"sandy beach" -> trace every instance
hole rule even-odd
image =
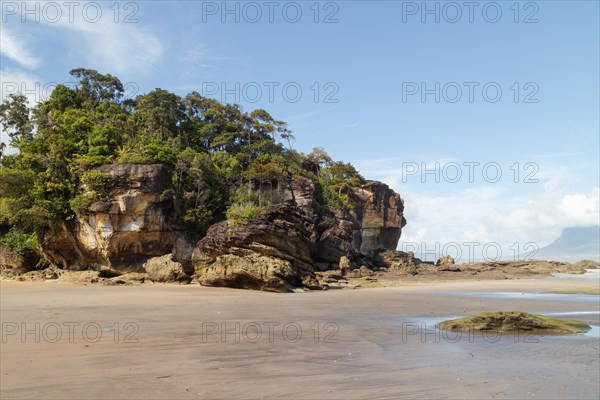
[[[599,282],[595,278],[581,276],[523,280],[422,282],[387,288],[333,290],[287,294],[173,285],[107,286],[57,283],[0,282],[2,333],[0,357],[2,399],[261,399],[284,398],[308,399],[417,398],[443,398],[596,399],[600,395],[599,372],[599,296],[545,293],[551,291],[565,291]],[[572,336],[500,335],[462,335],[434,330],[435,323],[447,318],[494,310],[519,310],[560,316],[593,325],[591,333]]]

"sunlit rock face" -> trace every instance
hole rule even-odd
[[[316,246],[315,257],[318,261],[326,264],[337,265],[341,257],[363,256],[372,258],[377,250],[396,250],[401,234],[402,228],[407,224],[404,215],[404,204],[402,198],[385,184],[375,181],[369,181],[360,188],[348,193],[356,204],[355,208],[346,213],[337,212],[335,225],[327,229],[321,236]]]
[[[139,271],[148,259],[171,253],[184,265],[189,266],[193,249],[193,242],[182,228],[175,223],[172,198],[161,199],[161,195],[168,187],[171,181],[170,173],[165,166],[159,164],[153,165],[120,164],[101,166],[100,170],[111,175],[118,184],[111,196],[110,201],[93,203],[89,208],[87,214],[73,220],[65,222],[53,232],[45,236],[42,242],[44,252],[51,261],[68,269],[91,269],[111,271],[115,273]]]
[[[396,250],[401,234],[402,228],[407,224],[403,214],[404,210],[404,203],[399,194],[396,193],[385,184],[375,181],[369,181],[362,187],[354,192],[360,200],[359,206],[355,212],[360,234],[360,239],[358,243],[355,243],[355,249],[364,255],[371,256],[375,250]]]
[[[356,206],[351,210],[337,213],[329,222],[329,228],[320,227],[321,222],[314,208],[317,201],[315,184],[309,179],[298,177],[285,181],[257,185],[253,188],[264,206],[269,204],[262,215],[239,226],[233,226],[226,220],[210,226],[206,236],[198,242],[194,232],[188,231],[177,223],[173,197],[164,193],[171,186],[171,174],[164,165],[144,165],[120,164],[103,166],[98,169],[112,176],[115,186],[107,201],[93,203],[78,217],[64,222],[41,238],[42,248],[47,259],[62,268],[76,270],[93,269],[108,275],[117,275],[128,272],[147,272],[143,266],[153,265],[155,276],[177,277],[176,281],[187,281],[184,275],[193,276],[202,284],[279,291],[289,291],[296,287],[319,288],[314,270],[337,268],[341,257],[346,257],[351,262],[350,266],[373,265],[369,260],[379,251],[396,249],[402,228],[406,223],[403,216],[404,205],[401,197],[382,182],[369,181],[360,189],[346,190]],[[149,260],[171,254],[168,260],[148,264]],[[184,274],[179,271],[180,264]]]
[[[284,292],[289,291],[296,287],[320,288],[314,272],[312,255],[317,238],[316,215],[313,209],[315,198],[315,185],[310,179],[296,177],[291,179],[253,185],[253,190],[263,204],[267,202],[270,204],[259,217],[236,226],[227,221],[213,225],[208,231],[206,237],[199,241],[193,254],[193,262],[196,278],[201,284],[209,286],[221,286]]]
[[[340,259],[355,260],[371,257],[379,250],[396,250],[402,228],[406,223],[403,216],[403,200],[386,185],[379,182],[369,181],[361,188],[349,193],[356,204],[355,209],[348,212],[337,212],[331,227],[321,233],[317,227],[317,217],[313,209],[315,202],[315,187],[311,180],[296,178],[288,182],[257,186],[253,188],[262,200],[272,204],[263,215],[235,227],[226,221],[213,225],[205,237],[197,245],[193,255],[195,275],[200,283],[211,286],[223,286],[278,291],[287,291],[298,286],[317,288],[314,270],[338,268]]]
[[[195,275],[199,282],[208,286],[222,286],[285,292],[299,286],[314,289],[319,287],[313,269],[311,255],[314,244],[314,217],[295,204],[287,203],[267,207],[264,213],[257,218],[235,226],[226,221],[213,225],[203,239],[199,241],[193,254],[193,262],[195,269]]]
[[[338,212],[335,216],[335,223],[321,234],[313,254],[317,260],[337,264],[341,257],[356,254],[372,257],[377,250],[396,250],[401,234],[402,228],[407,224],[404,215],[404,203],[401,197],[385,184],[377,181],[368,181],[361,187],[347,193],[355,201],[356,207],[348,212]],[[309,179],[301,178],[296,178],[287,182],[274,182],[267,184],[255,185],[254,190],[261,200],[273,204],[293,204],[312,215],[315,198],[315,186]]]

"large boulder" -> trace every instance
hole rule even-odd
[[[171,253],[189,270],[191,266],[191,254],[193,250],[193,242],[187,232],[175,222],[172,197],[163,198],[162,194],[170,186],[171,174],[164,165],[115,164],[102,166],[98,169],[109,174],[114,180],[116,187],[112,193],[109,201],[93,203],[84,214],[73,220],[64,222],[58,227],[44,236],[42,242],[43,251],[50,261],[67,269],[81,270],[90,269],[116,274],[142,270],[143,264],[149,259]]]
[[[456,263],[455,262],[454,258],[449,255],[448,255],[438,259],[435,264],[437,266],[446,266],[453,265]]]
[[[181,263],[173,260],[173,254],[167,254],[167,255],[150,259],[144,263],[143,268],[147,274],[148,278],[149,279],[154,282],[162,282],[166,283],[171,282],[177,282],[188,283],[191,281],[191,277],[186,274]]]
[[[312,266],[311,254],[314,244],[315,221],[311,214],[306,213],[294,204],[287,203],[267,207],[265,213],[252,220],[234,226],[227,220],[210,227],[206,235],[197,245],[193,255],[193,264],[195,268],[195,275],[201,284],[209,286],[220,286],[277,291],[289,291],[296,287],[319,288]]]
[[[418,274],[422,263],[422,261],[414,256],[414,252],[405,252],[393,250],[379,250],[374,253],[373,261],[377,268],[380,269],[400,273],[414,275]]]
[[[337,213],[328,229],[318,228],[315,210],[316,188],[312,180],[301,177],[287,178],[271,182],[253,182],[253,188],[262,205],[271,204],[260,217],[235,226],[226,221],[214,224],[199,242],[194,241],[195,233],[178,224],[173,199],[168,193],[171,183],[171,175],[167,167],[159,164],[151,165],[118,164],[101,166],[99,170],[111,175],[115,184],[108,200],[92,204],[78,217],[63,223],[42,237],[41,244],[45,256],[53,265],[72,270],[96,269],[102,277],[111,277],[133,272],[148,273],[148,279],[162,281],[185,281],[193,274],[203,285],[287,291],[297,287],[319,288],[314,272],[315,265],[320,269],[337,268],[342,257],[353,265],[363,265],[377,269],[372,260],[377,251],[396,249],[402,228],[405,224],[402,198],[385,184],[369,180],[362,188],[346,191],[357,206],[352,210]]]

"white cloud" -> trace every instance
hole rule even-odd
[[[289,123],[291,123],[289,122],[304,120],[311,117],[322,113],[324,110],[320,109],[322,110],[317,110],[305,113],[289,116],[286,118],[283,119]]]
[[[0,80],[2,83],[0,86],[0,101],[4,101],[9,94],[13,94],[20,93],[24,94],[27,98],[31,107],[35,106],[42,96],[43,88],[38,77],[31,73],[20,70],[12,69],[2,69],[0,72]]]
[[[129,23],[124,22],[123,18],[115,21],[114,12],[109,8],[110,4],[99,6],[97,2],[92,4],[102,8],[99,20],[95,22],[89,15],[80,11],[69,14],[66,9],[62,10],[62,17],[57,20],[40,19],[42,24],[35,36],[39,39],[44,37],[48,30],[64,29],[68,32],[67,43],[69,47],[66,53],[79,65],[83,62],[88,63],[88,67],[105,72],[139,74],[152,69],[154,65],[164,53],[164,48],[159,38],[146,28],[142,27],[139,22]],[[40,64],[40,60],[28,51],[22,40],[17,41],[16,36],[8,31],[5,23],[2,29],[2,53],[24,66],[31,69],[36,67]]]
[[[151,70],[156,61],[163,55],[164,49],[160,40],[149,31],[135,24],[114,23],[110,20],[102,20],[96,23],[92,23],[84,21],[77,21],[73,23],[67,21],[54,25],[75,32],[71,38],[74,44],[70,51],[76,55],[86,60],[92,68],[107,72],[120,73],[140,73]]]
[[[574,225],[598,225],[600,222],[599,203],[600,193],[599,188],[594,188],[591,194],[580,193],[571,195],[564,196],[560,204],[560,208],[563,212],[564,217]]]
[[[184,50],[181,56],[181,59],[188,69],[188,73],[191,73],[193,67],[194,72],[196,68],[204,68],[219,69],[214,65],[209,62],[216,61],[220,61],[224,60],[224,58],[216,56],[213,53],[209,48],[202,44],[192,44],[191,47]]]
[[[559,227],[582,226],[591,226],[600,224],[600,214],[599,209],[600,195],[599,188],[594,188],[588,193],[573,193],[561,195],[553,191],[547,191],[535,197],[519,207],[515,209],[505,218],[500,221],[500,225],[508,229],[528,229],[533,226],[541,229]]]
[[[41,64],[41,60],[30,52],[27,44],[23,39],[23,35],[14,35],[4,24],[0,37],[0,54],[4,55],[22,66],[29,69],[35,69]]]
[[[401,194],[405,201],[405,215],[409,224],[403,230],[401,244],[416,243],[426,252],[439,246],[440,250],[451,242],[463,245],[463,256],[468,257],[463,243],[476,242],[481,243],[475,250],[475,258],[481,258],[483,245],[487,243],[500,243],[505,258],[515,255],[510,247],[518,242],[518,256],[524,256],[526,243],[533,242],[541,248],[556,239],[564,228],[575,226],[588,226],[600,224],[600,192],[598,187],[590,187],[588,192],[568,188],[576,173],[569,168],[560,165],[544,166],[544,172],[536,175],[539,180],[537,184],[514,183],[508,173],[507,179],[495,184],[479,180],[472,184],[462,181],[457,184],[439,184],[430,178],[423,184],[418,175],[411,180],[403,182],[402,175],[407,170],[401,166],[402,160],[390,159],[363,163],[369,171],[360,170],[366,175],[384,181]],[[507,171],[510,163],[502,166]],[[493,248],[488,255],[494,256]],[[428,161],[427,166],[434,165]],[[440,161],[441,165],[448,161]]]

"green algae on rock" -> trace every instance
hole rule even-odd
[[[532,314],[519,311],[509,311],[507,312],[484,312],[470,316],[457,319],[444,321],[438,324],[439,328],[444,330],[465,332],[472,331],[487,331],[508,332],[525,331],[543,334],[574,334],[589,331],[591,327],[585,324],[542,315]]]

